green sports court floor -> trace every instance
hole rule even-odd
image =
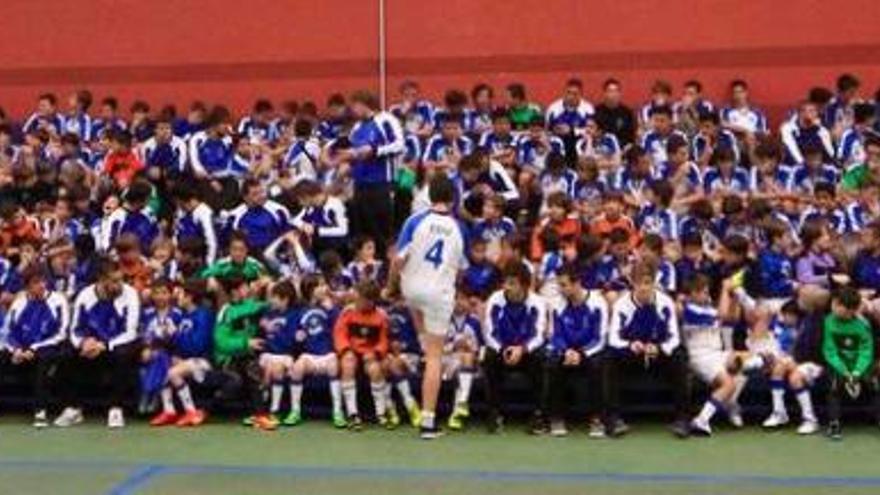
[[[430,443],[417,440],[410,429],[388,432],[374,428],[359,434],[336,431],[323,422],[312,422],[300,427],[266,434],[231,424],[210,424],[197,430],[152,429],[138,422],[121,431],[109,431],[97,422],[68,430],[32,430],[24,417],[6,417],[0,420],[0,494],[123,494],[394,495],[512,495],[629,494],[844,495],[880,494],[880,429],[850,427],[843,442],[833,443],[820,436],[799,439],[793,432],[764,433],[755,428],[740,432],[722,431],[710,439],[675,440],[659,425],[636,425],[631,435],[621,440],[591,440],[581,431],[565,439],[535,438],[512,426],[501,436],[490,436],[478,428]]]

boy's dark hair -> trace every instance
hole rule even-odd
[[[340,93],[332,93],[328,98],[326,103],[328,107],[337,106],[346,106],[346,100],[344,96]]]
[[[693,276],[688,278],[684,283],[684,292],[689,295],[693,295],[698,292],[706,289],[711,285],[709,277],[702,273],[698,273]]]
[[[582,259],[588,259],[601,252],[604,247],[604,242],[600,237],[587,233],[582,235],[581,235],[577,241],[577,247],[578,257]]]
[[[343,262],[342,258],[338,252],[334,250],[325,250],[320,255],[318,261],[318,265],[321,272],[325,274],[328,274],[338,270],[342,267]]]
[[[754,198],[749,204],[747,208],[747,212],[750,219],[755,220],[760,220],[768,216],[773,210],[771,203],[765,198]]]
[[[305,198],[317,196],[317,195],[322,193],[323,191],[321,184],[316,181],[310,180],[304,180],[296,185],[294,189],[296,197],[301,198]]]
[[[463,121],[463,114],[459,112],[448,112],[440,115],[437,119],[440,126],[442,127],[448,124],[455,124],[462,125]]]
[[[35,263],[30,263],[21,273],[21,278],[26,286],[30,284],[33,280],[38,279],[43,279],[46,274],[44,269],[40,265]]]
[[[502,119],[506,120],[510,119],[509,109],[505,107],[498,107],[493,110],[491,114],[491,118],[492,122],[495,122]]]
[[[559,269],[557,277],[564,277],[573,282],[578,282],[580,279],[580,272],[578,268],[575,264],[570,263],[566,263]]]
[[[94,266],[94,273],[97,280],[102,280],[108,278],[113,274],[119,270],[119,264],[113,259],[106,257],[101,257],[96,259]]]
[[[864,124],[871,120],[876,114],[876,111],[873,105],[865,103],[860,103],[853,106],[853,119],[855,123],[860,124]]]
[[[764,227],[764,234],[767,242],[770,246],[777,240],[784,236],[786,233],[790,232],[790,228],[780,221],[772,220],[766,223]]]
[[[777,141],[772,139],[766,139],[758,143],[754,152],[757,158],[772,158],[778,161],[781,159],[782,155],[781,149]]]
[[[664,243],[663,238],[657,234],[653,233],[648,233],[650,234],[645,235],[642,241],[643,245],[651,252],[659,255],[663,253]]]
[[[118,104],[118,99],[112,96],[104,97],[101,102],[102,106],[106,106],[111,108],[114,112],[118,110],[119,102]]]
[[[815,242],[822,236],[825,231],[825,224],[823,220],[812,219],[805,222],[800,232],[799,238],[805,250],[810,249]]]
[[[855,76],[849,73],[844,73],[837,78],[836,85],[837,91],[842,93],[850,90],[857,89],[860,85],[859,79]]]
[[[711,220],[715,214],[715,210],[711,201],[706,198],[701,198],[692,203],[688,211],[692,217],[703,220]]]
[[[362,104],[366,106],[372,110],[379,110],[379,100],[375,94],[367,90],[358,90],[351,94],[350,98],[349,98],[352,103],[358,103]]]
[[[315,291],[321,282],[321,277],[316,274],[308,274],[300,281],[300,289],[302,297],[306,304],[309,304]]]
[[[827,104],[834,96],[832,92],[828,88],[822,87],[814,87],[809,90],[807,99],[809,103],[812,103],[821,107]]]
[[[297,294],[295,285],[288,281],[282,281],[272,286],[270,290],[270,295],[287,300],[289,304],[295,302]]]
[[[642,147],[638,145],[633,145],[628,147],[624,153],[623,157],[623,161],[628,165],[633,165],[637,164],[642,157],[647,156],[648,152]]]
[[[223,279],[222,279],[221,283],[224,290],[228,293],[237,290],[243,286],[247,285],[246,279],[239,275],[236,274]]]
[[[679,149],[689,147],[688,143],[685,138],[679,135],[675,134],[667,139],[666,148],[667,154],[670,155],[677,153]]]
[[[624,196],[621,191],[611,190],[606,190],[602,196],[603,203],[613,202],[624,203]]]
[[[352,246],[355,252],[359,252],[366,244],[371,243],[375,243],[374,238],[368,235],[357,235],[352,242]]]
[[[524,84],[516,82],[507,85],[506,89],[509,94],[513,98],[524,100],[526,99],[526,89]]]
[[[544,128],[545,119],[543,115],[539,113],[535,113],[537,114],[532,115],[528,123],[528,127],[537,127]]]
[[[198,278],[192,278],[187,280],[181,285],[181,289],[192,298],[195,304],[199,305],[203,303],[208,294],[206,281]]]
[[[602,88],[605,89],[612,85],[621,86],[621,84],[619,80],[613,77],[608,77],[603,83]]]
[[[419,89],[419,85],[416,81],[410,80],[405,80],[400,84],[399,89],[401,93],[408,89]]]
[[[566,87],[575,87],[582,90],[583,88],[583,81],[579,78],[573,77],[568,79],[566,83]]]
[[[446,92],[444,96],[444,102],[447,107],[447,109],[455,107],[464,107],[468,102],[468,98],[466,94],[462,91],[457,89],[451,89]]]
[[[690,230],[682,235],[681,240],[682,247],[696,247],[703,248],[703,241],[702,236],[698,231]]]
[[[786,302],[780,309],[780,313],[785,314],[793,315],[800,318],[803,314],[796,300],[793,299]]]
[[[371,280],[364,280],[356,285],[355,290],[358,296],[363,298],[373,303],[377,303],[381,298],[381,289],[375,281]]]
[[[109,132],[109,139],[113,142],[128,148],[132,147],[132,136],[130,132],[126,130],[122,129],[110,129]]]
[[[749,240],[744,236],[737,234],[727,236],[723,239],[722,244],[725,249],[736,255],[744,257],[748,255],[749,247]]]
[[[548,171],[553,172],[560,172],[564,170],[567,166],[567,162],[563,154],[555,151],[551,151],[546,158],[546,167]]]
[[[55,94],[53,93],[43,93],[38,96],[38,100],[43,100],[48,101],[51,105],[55,106],[57,103],[57,98]]]
[[[520,261],[512,261],[504,266],[502,273],[502,277],[504,280],[515,279],[524,287],[528,288],[531,284],[532,274],[526,265]]]
[[[83,89],[76,92],[76,96],[75,97],[78,104],[83,111],[87,111],[91,106],[93,102],[93,98],[92,94],[89,90]]]
[[[649,117],[653,117],[656,115],[664,115],[672,119],[673,112],[671,106],[666,104],[662,105],[657,105],[652,107],[649,111]]]
[[[80,137],[75,133],[69,132],[61,135],[61,145],[69,145],[79,147],[80,143]]]
[[[132,104],[130,108],[130,113],[149,113],[151,109],[150,105],[146,101],[142,100],[135,100]]]
[[[712,163],[717,164],[725,162],[733,162],[736,166],[736,155],[734,151],[731,147],[727,146],[723,146],[715,149],[712,155],[711,159]]]
[[[471,91],[471,99],[476,101],[478,94],[484,91],[489,91],[490,98],[494,96],[494,92],[492,87],[485,83],[477,83]]]
[[[560,246],[560,236],[555,230],[551,228],[547,228],[541,232],[540,237],[541,244],[545,252],[554,252],[559,250]]]
[[[672,90],[672,85],[668,81],[662,80],[656,80],[651,87],[651,93],[663,93],[671,96]]]
[[[685,82],[684,87],[687,88],[694,88],[699,93],[703,92],[702,91],[703,87],[701,82],[697,80],[689,80]]]
[[[571,199],[566,193],[561,191],[556,192],[552,193],[547,197],[547,207],[560,207],[568,211],[571,209],[572,203]]]
[[[262,98],[255,101],[253,109],[254,113],[258,113],[271,112],[274,108],[271,102],[267,99],[262,99]]]
[[[302,103],[299,107],[298,111],[298,115],[301,117],[316,118],[318,114],[318,109],[317,105],[314,101],[308,100]]]
[[[815,184],[814,189],[814,196],[818,196],[820,194],[826,194],[832,198],[836,198],[836,189],[834,185],[828,182],[824,181],[820,181]]]
[[[861,295],[856,288],[849,286],[839,287],[834,293],[833,299],[846,308],[854,311],[859,309],[861,305]]]
[[[720,124],[720,118],[717,112],[713,111],[702,111],[699,115],[699,123],[707,122],[711,123],[717,126]]]
[[[802,152],[804,157],[811,156],[820,156],[824,155],[823,148],[819,145],[815,143],[805,143],[802,148]]]
[[[655,279],[657,274],[658,266],[656,258],[653,256],[647,256],[649,257],[644,257],[633,266],[631,274],[631,282],[636,283],[646,278]]]
[[[208,110],[207,104],[201,100],[194,100],[189,107],[189,112],[207,112]]]
[[[150,285],[151,290],[161,289],[172,290],[174,285],[170,279],[166,277],[162,276],[152,281]]]
[[[673,185],[668,180],[659,180],[651,183],[649,187],[652,192],[657,198],[661,206],[668,208],[674,196],[675,190]]]
[[[455,199],[455,187],[451,180],[445,175],[442,174],[433,176],[429,185],[429,198],[432,203],[453,203]]]
[[[230,245],[234,242],[240,242],[244,244],[249,248],[249,243],[246,234],[242,231],[236,230],[231,232],[229,238],[228,245]]]
[[[137,179],[130,184],[130,185],[123,195],[124,201],[135,204],[143,204],[147,202],[152,194],[153,190],[151,184],[145,180],[141,179]]]
[[[748,85],[746,81],[742,79],[734,79],[730,84],[730,88],[733,89],[737,88],[748,89]]]
[[[198,192],[198,188],[183,182],[177,182],[172,189],[172,196],[181,202],[186,202],[199,197]]]
[[[295,137],[300,138],[307,138],[311,136],[313,132],[313,122],[309,119],[296,119],[294,126],[294,133]]]
[[[745,211],[745,208],[743,200],[741,197],[734,195],[728,195],[723,198],[721,208],[723,215],[727,216],[737,214]]]

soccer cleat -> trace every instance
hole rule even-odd
[[[122,409],[118,407],[113,407],[108,411],[107,427],[113,429],[119,429],[124,427],[125,425],[124,415]]]
[[[35,412],[33,423],[33,427],[40,429],[45,428],[49,426],[49,422],[48,417],[46,411],[41,409]]]
[[[168,412],[162,412],[152,418],[149,424],[154,427],[159,427],[172,425],[177,423],[180,418],[177,414]]]
[[[251,415],[244,418],[243,418],[241,423],[243,426],[250,427],[254,426],[254,424],[255,416]]]
[[[703,421],[696,418],[690,422],[690,431],[697,435],[702,436],[712,436],[712,431],[711,426],[708,421]]]
[[[842,439],[842,430],[841,425],[839,421],[835,420],[830,422],[829,423],[827,431],[827,434],[830,439],[838,441]]]
[[[80,424],[84,421],[82,410],[77,408],[67,407],[63,411],[54,421],[54,426],[64,428]]]
[[[796,432],[800,435],[811,435],[817,433],[819,430],[819,425],[816,420],[810,419],[812,420],[804,420],[798,428]]]
[[[504,427],[504,418],[499,414],[495,413],[489,415],[487,427],[490,434],[498,434],[503,433]]]
[[[630,429],[629,425],[619,418],[615,418],[605,428],[605,435],[613,438],[617,438],[625,435],[629,433]]]
[[[539,414],[535,414],[532,418],[530,424],[530,432],[534,435],[544,435],[549,433],[549,426],[547,420],[543,416]]]
[[[273,431],[277,429],[279,425],[277,418],[270,414],[262,414],[253,416],[253,427],[265,431]]]
[[[550,427],[550,435],[554,437],[566,437],[569,433],[564,420],[560,419],[551,420]]]
[[[303,419],[300,411],[295,409],[290,411],[288,415],[281,421],[282,425],[290,427],[296,426],[302,423]]]
[[[458,431],[463,429],[465,420],[469,417],[469,408],[465,405],[457,405],[448,419],[448,424],[449,428],[453,430]]]
[[[743,287],[745,279],[746,269],[741,269],[730,277],[731,285],[731,289],[735,289]]]
[[[786,413],[781,413],[773,412],[763,423],[761,427],[771,429],[779,428],[783,426],[788,424],[790,420]]]
[[[359,415],[355,414],[351,414],[348,419],[348,429],[354,432],[359,432],[363,430],[363,422]]]
[[[338,429],[348,428],[348,422],[345,417],[341,411],[333,414],[332,421],[334,427]]]
[[[673,434],[678,438],[683,439],[688,438],[691,434],[691,430],[690,423],[685,420],[676,420],[670,427]]]
[[[205,412],[199,409],[195,409],[186,412],[176,423],[176,426],[181,427],[194,427],[199,426],[205,422],[206,416]]]
[[[595,439],[606,438],[605,428],[601,421],[597,418],[594,418],[589,421],[589,425],[588,436]]]
[[[410,424],[415,428],[419,428],[422,421],[420,408],[416,405],[413,405],[406,409],[410,420]]]
[[[400,426],[401,420],[399,415],[395,408],[392,407],[387,410],[385,418],[386,420],[384,425],[387,429],[391,430],[395,429]]]
[[[444,434],[442,432],[436,425],[432,427],[422,426],[420,428],[420,438],[424,440],[433,440],[439,438]]]

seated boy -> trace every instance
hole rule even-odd
[[[391,350],[385,363],[386,372],[400,395],[413,427],[418,427],[421,423],[420,407],[413,397],[410,385],[410,378],[418,373],[421,365],[422,357],[422,351],[417,332],[409,309],[403,300],[394,300],[388,310],[390,321],[390,346]],[[386,398],[389,410],[389,428],[395,428],[400,422],[392,396],[391,387],[387,385]]]
[[[464,428],[464,421],[470,416],[469,401],[473,380],[476,374],[478,362],[483,344],[482,327],[479,319],[473,312],[473,306],[468,292],[460,288],[456,294],[456,300],[444,349],[443,370],[442,375],[444,379],[457,378],[457,385],[455,394],[453,411],[448,420],[448,427],[453,430],[460,430]]]
[[[378,305],[381,289],[373,282],[368,281],[357,285],[355,303],[344,310],[334,325],[334,346],[340,358],[342,393],[349,422],[349,427],[354,431],[360,431],[364,425],[358,410],[356,378],[358,369],[361,366],[369,378],[377,420],[384,424],[388,421],[386,397],[386,380],[382,364],[389,351],[389,317]]]
[[[296,306],[296,288],[289,282],[278,282],[269,291],[269,308],[260,319],[260,335],[265,339],[265,346],[259,357],[259,364],[262,372],[263,386],[270,389],[270,415],[276,422],[280,409],[284,383],[292,373],[294,362],[293,356],[295,335],[299,321],[300,314]],[[296,423],[297,416],[291,406],[289,415],[280,421],[282,425],[292,425]]]

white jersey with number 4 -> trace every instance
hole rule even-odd
[[[445,303],[454,300],[455,288],[458,271],[464,268],[466,262],[465,235],[460,223],[450,214],[429,210],[411,216],[405,223],[399,236],[397,246],[398,256],[407,259],[401,273],[401,287],[405,297],[433,295]]]

